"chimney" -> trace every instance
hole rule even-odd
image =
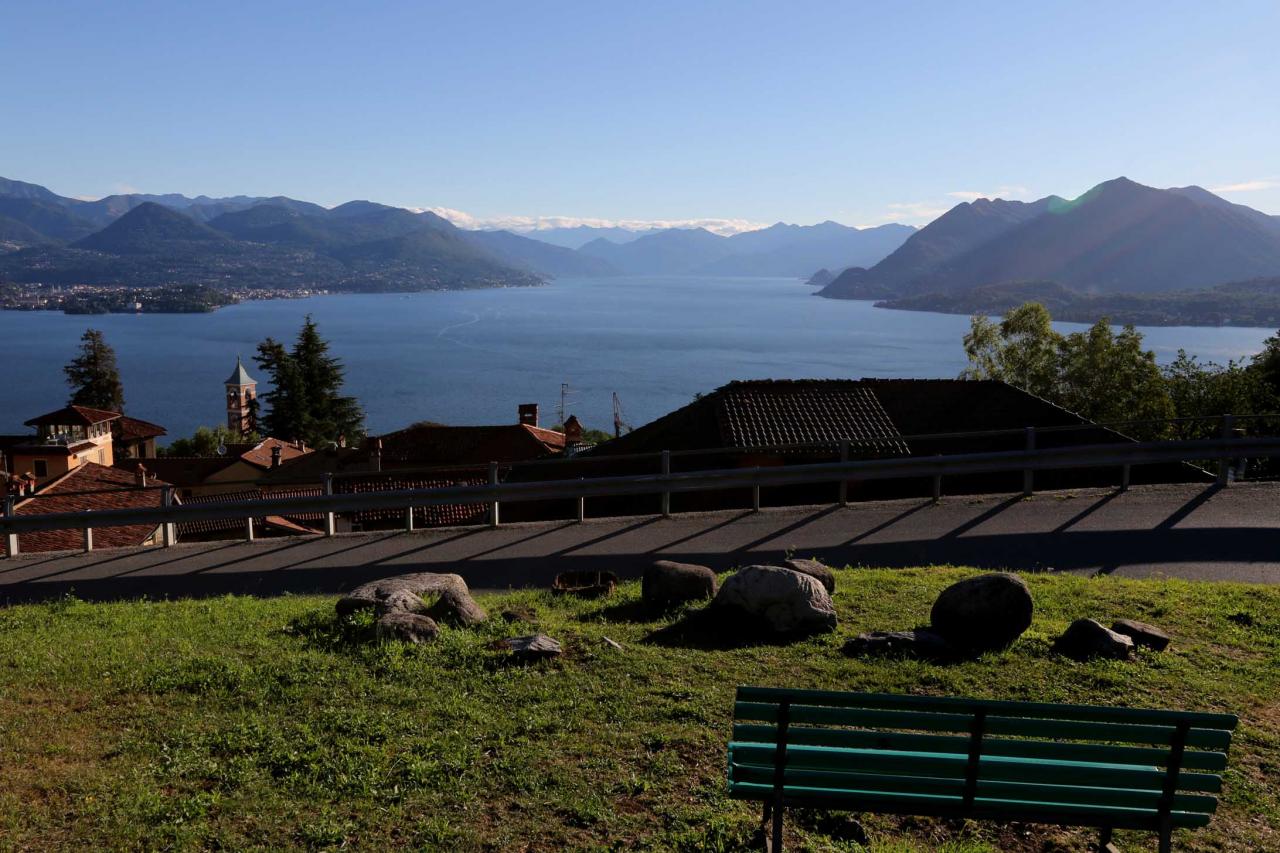
[[[340,434],[337,441],[337,447],[345,449],[347,445],[347,442],[345,434]]]
[[[136,485],[140,488],[147,488],[147,470],[141,462],[136,466],[135,473],[135,479]]]
[[[518,405],[518,423],[524,425],[535,427],[539,427],[539,407],[537,403],[527,403]]]
[[[295,438],[292,443],[295,448],[303,452],[306,452],[306,448],[305,441]]]
[[[280,467],[281,457],[281,448],[278,444],[271,447],[271,468],[274,469]]]
[[[565,446],[578,444],[582,443],[583,433],[582,427],[576,416],[570,415],[564,424]]]
[[[372,470],[379,472],[382,470],[382,438],[375,437],[371,440],[370,463]]]

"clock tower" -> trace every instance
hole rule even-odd
[[[242,436],[247,436],[256,429],[256,380],[249,376],[238,356],[236,368],[226,381],[227,428],[233,433]]]

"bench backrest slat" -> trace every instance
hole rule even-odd
[[[999,756],[1129,764],[1166,765],[1170,754],[1169,747],[1136,746],[987,737],[983,741],[983,754]],[[787,742],[796,745],[884,749],[965,754],[971,745],[968,736],[921,734],[867,729],[847,729],[798,726],[788,730]],[[1194,750],[1184,753],[1183,766],[1190,770],[1221,771],[1227,766],[1227,755],[1222,752]],[[776,726],[763,724],[739,723],[733,726],[733,741],[776,744]]]
[[[985,730],[989,735],[1008,735],[1030,737],[1090,740],[1137,744],[1171,744],[1176,731],[1175,725],[1092,721],[1038,717],[1007,716],[1002,714],[986,717]],[[949,710],[935,713],[921,710],[890,710],[792,704],[790,714],[792,724],[844,725],[871,728],[892,728],[942,732],[969,732],[973,715]],[[1198,748],[1225,749],[1231,742],[1230,730],[1195,727],[1188,732],[1186,746]],[[735,706],[735,719],[771,722],[777,719],[777,705],[763,702],[737,702]]]

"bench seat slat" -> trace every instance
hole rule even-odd
[[[784,699],[800,704],[862,709],[947,711],[968,714],[979,708],[996,715],[1098,722],[1126,722],[1138,724],[1171,726],[1186,721],[1196,728],[1233,730],[1238,726],[1238,716],[1228,714],[1117,707],[927,696],[846,692],[741,686],[737,692],[739,701],[776,703]]]
[[[1153,766],[1061,761],[982,755],[979,761],[979,779],[1088,785],[1124,788],[1161,788],[1165,779],[1165,771]],[[802,769],[848,769],[946,777],[962,776],[967,765],[967,757],[949,753],[910,752],[872,749],[839,749],[823,747],[788,746],[786,750],[786,766]],[[774,745],[732,742],[729,747],[730,763],[772,767],[777,752]],[[1178,790],[1215,792],[1221,790],[1221,777],[1213,774],[1183,772],[1178,775]]]
[[[796,726],[788,728],[787,743],[801,745],[967,754],[971,743],[969,736],[930,735],[866,729],[842,729]],[[988,737],[983,739],[983,754],[1017,757],[1102,762],[1125,764],[1166,765],[1170,755],[1170,748],[1027,740]],[[1182,766],[1189,770],[1222,771],[1227,765],[1227,755],[1221,752],[1189,750],[1183,753]],[[733,726],[733,741],[775,744],[777,735],[777,726],[739,723]]]
[[[1012,801],[1043,803],[1068,803],[1079,805],[1116,806],[1148,810],[1155,815],[1163,792],[1158,789],[1109,788],[1096,786],[1078,786],[985,780],[978,780],[976,796]],[[795,769],[787,768],[783,777],[785,790],[797,787],[842,791],[963,796],[964,777],[905,776],[881,773]],[[735,765],[731,770],[731,786],[744,783],[773,785],[774,768],[761,766]],[[1171,803],[1175,811],[1213,813],[1217,806],[1216,797],[1177,793]]]
[[[1168,725],[1096,722],[1010,716],[987,716],[984,727],[986,734],[1047,738],[1067,738],[1137,744],[1171,744],[1176,729]],[[968,732],[973,716],[965,713],[865,709],[793,704],[789,711],[791,725],[809,724],[912,729],[939,732]],[[1193,728],[1187,734],[1186,745],[1195,748],[1226,749],[1230,743],[1232,733],[1228,730]],[[779,706],[771,703],[738,701],[734,708],[735,719],[772,723],[777,721]]]
[[[867,811],[922,815],[953,816],[959,814],[975,820],[998,820],[1023,819],[1066,826],[1109,826],[1119,829],[1156,829],[1159,821],[1149,810],[1000,800],[995,798],[976,798],[972,807],[960,809],[961,797],[938,795],[899,795],[870,791],[865,792],[835,791],[797,786],[788,789],[785,804],[840,808],[852,811]],[[767,801],[773,797],[773,786],[766,784],[742,783],[732,786],[730,796],[737,799]],[[1186,828],[1207,826],[1212,817],[1207,813],[1174,811],[1169,814],[1174,826]]]

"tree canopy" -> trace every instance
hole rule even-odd
[[[245,436],[224,426],[209,427],[202,426],[196,429],[192,437],[177,439],[161,451],[160,455],[178,457],[211,457],[219,455],[218,449],[227,445],[239,443],[256,443],[261,440],[257,433],[252,432]]]
[[[87,329],[82,336],[79,354],[63,368],[67,381],[73,390],[68,404],[120,412],[124,409],[124,395],[114,349],[106,343],[103,332],[93,329]]]
[[[338,442],[341,437],[352,443],[364,434],[364,414],[355,398],[341,394],[346,372],[342,362],[329,354],[329,343],[321,337],[313,320],[308,315],[291,351],[270,337],[260,343],[254,360],[271,378],[271,390],[263,394],[268,409],[258,419],[259,429],[267,434],[286,440],[300,439],[317,446]]]

